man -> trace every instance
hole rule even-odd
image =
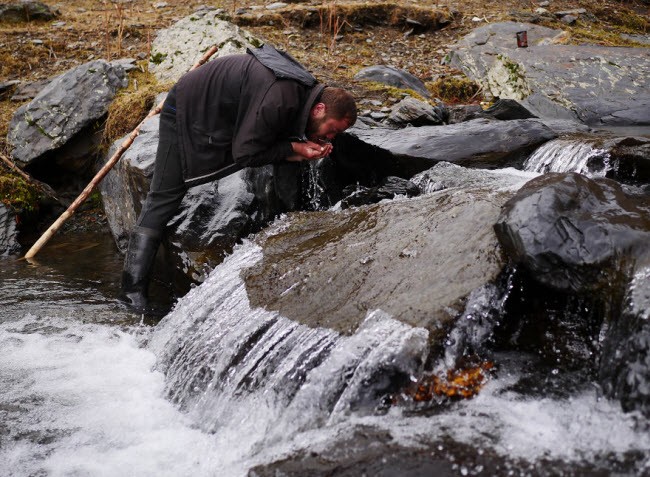
[[[160,116],[160,136],[150,190],[129,241],[122,277],[122,300],[136,310],[147,310],[147,292],[150,272],[166,224],[175,214],[188,188],[224,177],[246,167],[256,167],[275,163],[321,159],[332,152],[331,139],[356,122],[356,105],[351,95],[343,89],[324,86],[287,54],[266,45],[241,55],[232,55],[214,60],[184,75],[168,94]]]

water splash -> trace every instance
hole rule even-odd
[[[589,177],[604,177],[611,170],[610,155],[606,150],[596,148],[588,142],[572,139],[555,139],[544,144],[531,155],[524,164],[524,170],[540,173],[557,172],[575,172],[583,174]]]
[[[401,323],[380,310],[370,313],[354,335],[347,337],[327,328],[310,328],[287,319],[275,312],[259,308],[251,309],[240,270],[262,259],[259,246],[247,242],[215,270],[201,286],[192,290],[159,326],[149,346],[159,356],[158,367],[166,373],[168,396],[183,409],[202,430],[216,435],[218,440],[225,443],[242,435],[249,437],[239,448],[241,460],[266,443],[281,440],[287,434],[343,419],[352,413],[372,412],[393,388],[421,372],[428,350],[428,331]]]

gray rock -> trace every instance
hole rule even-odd
[[[558,135],[542,122],[536,119],[504,121],[498,121],[486,119],[476,119],[467,122],[443,126],[431,126],[413,127],[396,130],[362,127],[358,124],[351,128],[348,132],[369,145],[383,149],[397,157],[403,169],[403,173],[410,176],[429,168],[438,162],[445,161],[467,166],[493,168],[516,164],[539,145]]]
[[[590,179],[575,173],[550,173],[531,181],[519,191],[517,195],[506,204],[495,228],[501,244],[513,262],[526,268],[540,282],[555,289],[581,293],[621,291],[630,279],[628,267],[648,252],[647,245],[650,239],[650,223],[647,219],[650,209],[650,197],[631,196],[624,191],[619,183],[608,179]]]
[[[401,89],[410,89],[427,98],[430,98],[430,93],[422,81],[418,78],[405,71],[393,67],[382,65],[377,65],[364,68],[357,73],[354,78],[358,80],[371,81],[377,82]]]
[[[266,6],[266,9],[270,10],[274,10],[281,9],[287,6],[288,6],[288,4],[283,2],[275,2]]]
[[[478,28],[459,42],[452,53],[451,62],[480,84],[495,97],[521,100],[537,96],[525,105],[536,116],[555,118],[559,115],[565,119],[572,116],[589,125],[650,125],[650,50],[643,48],[616,48],[591,45],[576,46],[572,45],[540,44],[544,39],[551,41],[560,31],[529,24],[507,22],[493,24]],[[529,48],[516,48],[515,33],[527,29]]]
[[[104,116],[117,91],[128,84],[124,70],[119,66],[112,65],[101,59],[77,67],[52,80],[31,102],[20,107],[15,113],[9,125],[8,141],[13,150],[13,157],[24,164],[28,164],[40,158],[46,153],[59,149],[71,141],[78,133]]]
[[[20,84],[20,81],[16,80],[10,80],[12,81],[8,81],[0,82],[0,98],[2,98],[8,95],[8,94],[16,85]]]
[[[21,101],[34,99],[53,79],[47,79],[28,83],[23,83],[18,86],[15,91],[11,98],[12,101]]]
[[[579,18],[573,15],[565,15],[561,17],[560,21],[568,25],[572,25],[576,23],[578,19]]]
[[[498,216],[500,207],[513,192],[499,192],[483,188],[439,192],[406,200],[391,201],[355,209],[292,214],[286,220],[254,239],[263,248],[263,259],[244,274],[251,306],[280,312],[284,316],[314,328],[323,326],[345,334],[354,333],[370,310],[380,309],[405,323],[434,330],[456,318],[463,308],[464,300],[471,291],[495,279],[504,263],[491,226]]]
[[[387,118],[387,122],[396,126],[409,124],[413,126],[434,125],[440,125],[446,123],[449,117],[449,113],[444,104],[439,102],[435,107],[430,104],[411,97],[407,97],[393,106],[390,116]]]
[[[639,43],[643,44],[650,45],[650,35],[642,35],[636,34],[632,35],[628,34],[621,34],[621,38]]]
[[[211,47],[217,45],[219,49],[212,59],[232,54],[245,53],[247,47],[259,46],[262,42],[237,26],[221,19],[218,11],[201,11],[200,14],[194,14],[180,20],[170,28],[160,31],[152,44],[149,68],[159,81],[168,81],[175,82],[193,66],[205,53]]]
[[[10,208],[1,202],[0,203],[0,256],[4,256],[20,252],[20,246],[17,240],[18,234],[16,227],[16,215]]]
[[[0,21],[7,22],[11,22],[48,21],[53,19],[57,16],[49,7],[41,2],[28,0],[18,3],[0,4]]]

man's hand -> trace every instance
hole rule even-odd
[[[310,141],[304,142],[292,142],[291,144],[295,154],[286,159],[293,162],[308,160],[315,160],[320,159],[328,155],[332,152],[333,148],[331,143],[324,143],[320,144]]]

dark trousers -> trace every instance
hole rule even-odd
[[[175,92],[173,87],[166,99],[160,114],[159,141],[155,160],[153,176],[147,196],[136,225],[148,229],[162,233],[166,225],[177,211],[188,189],[183,180],[182,166],[180,156],[176,131]]]

